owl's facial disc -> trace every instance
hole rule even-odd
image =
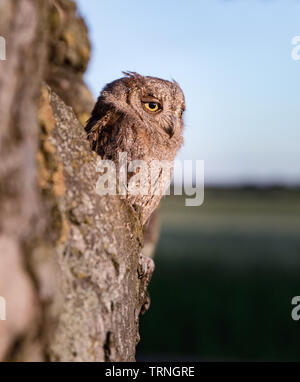
[[[160,114],[163,110],[163,102],[157,98],[151,95],[141,97],[141,101],[144,112],[145,110],[149,115],[153,115]],[[165,118],[163,114],[161,114],[162,118],[158,117],[160,122],[158,122],[158,126],[162,128],[168,134],[171,139],[174,134],[176,125],[176,118],[172,116]]]

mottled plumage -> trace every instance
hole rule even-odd
[[[139,159],[149,163],[153,160],[168,160],[172,165],[176,154],[183,142],[183,113],[185,109],[184,94],[177,83],[153,77],[145,77],[138,74],[129,72],[124,77],[105,86],[98,99],[86,127],[91,146],[103,159],[109,159],[118,164],[119,152],[126,152],[128,162]],[[141,212],[143,224],[147,221],[153,210],[157,207],[162,196],[162,192],[158,195],[154,195],[150,192],[146,195],[127,195],[126,199],[133,207]],[[160,172],[158,177],[165,183]]]

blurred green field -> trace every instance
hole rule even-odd
[[[156,270],[151,283],[150,292],[152,301],[150,309],[141,321],[141,342],[138,346],[137,359],[146,360],[287,360],[300,360],[300,321],[291,320],[291,298],[300,294],[300,190],[244,188],[246,189],[206,189],[204,205],[197,207],[184,207],[184,197],[168,196],[163,200],[160,211],[162,228],[161,235],[155,256]]]

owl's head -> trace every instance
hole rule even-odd
[[[121,78],[106,85],[99,97],[86,127],[86,131],[90,134],[96,126],[100,127],[109,123],[113,123],[114,120],[122,118],[126,119],[128,126],[133,126],[137,128],[145,129],[151,134],[166,142],[182,142],[183,119],[183,115],[185,108],[185,102],[183,92],[177,83],[149,76],[142,76],[136,73],[130,72],[124,72],[125,77]],[[103,124],[98,122],[103,120]]]

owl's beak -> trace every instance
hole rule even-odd
[[[173,116],[171,118],[171,124],[166,128],[166,132],[167,132],[170,138],[172,138],[175,132],[176,127],[177,123],[177,118]]]

